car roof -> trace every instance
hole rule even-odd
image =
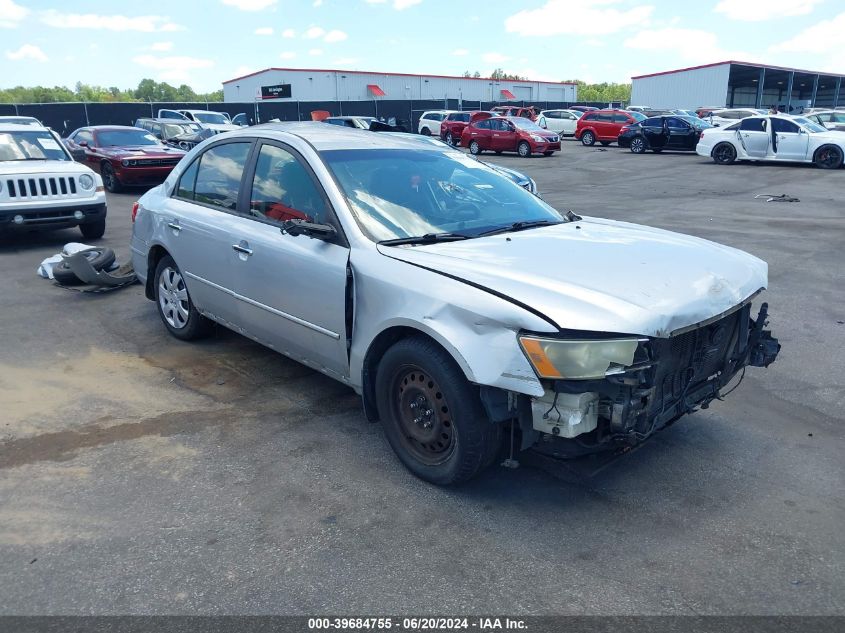
[[[140,128],[135,127],[137,126],[115,125],[94,125],[92,126],[83,126],[77,129],[82,130],[102,131],[109,130],[135,129],[143,131],[147,131]]]
[[[337,126],[326,125],[321,122],[278,122],[274,123],[266,123],[227,133],[233,137],[237,136],[273,138],[284,141],[288,136],[295,136],[307,142],[319,151],[327,150],[342,149],[438,149],[434,144],[423,144],[411,138],[400,138],[395,135]]]
[[[24,124],[8,123],[0,120],[0,131],[8,132],[25,131],[29,132],[38,131],[43,131],[50,132],[49,128],[42,125],[36,126],[29,124]]]

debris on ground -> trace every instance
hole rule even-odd
[[[64,246],[62,252],[45,259],[37,269],[37,274],[44,278],[52,279],[57,286],[82,292],[103,292],[123,287],[135,283],[137,279],[131,263],[122,265],[117,262],[114,251],[108,248],[91,246],[78,243],[69,243]],[[85,289],[73,287],[85,285],[92,287]]]
[[[782,202],[801,202],[798,198],[784,194],[759,194],[754,196],[755,199],[760,199],[765,198],[767,202],[777,201]]]

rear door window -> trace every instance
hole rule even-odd
[[[744,131],[759,131],[763,132],[766,131],[766,119],[760,118],[745,118],[740,124],[739,128]]]
[[[229,210],[236,210],[243,172],[252,142],[233,142],[214,146],[205,151],[199,159],[199,164],[195,179],[193,196],[187,196],[197,202]],[[182,186],[180,178],[180,190]]]

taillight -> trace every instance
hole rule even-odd
[[[631,126],[629,125],[623,125],[620,129],[620,134],[629,130]]]
[[[703,129],[700,133],[699,138],[702,139],[703,139],[704,135],[704,131]]]
[[[139,208],[139,202],[136,201],[132,206],[131,213],[131,220],[134,224]]]

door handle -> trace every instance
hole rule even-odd
[[[168,222],[167,226],[177,232],[181,230],[181,227],[177,221],[170,221],[172,222]]]
[[[232,249],[238,252],[249,256],[253,254],[253,250],[247,247],[243,246],[239,244],[232,244]]]

